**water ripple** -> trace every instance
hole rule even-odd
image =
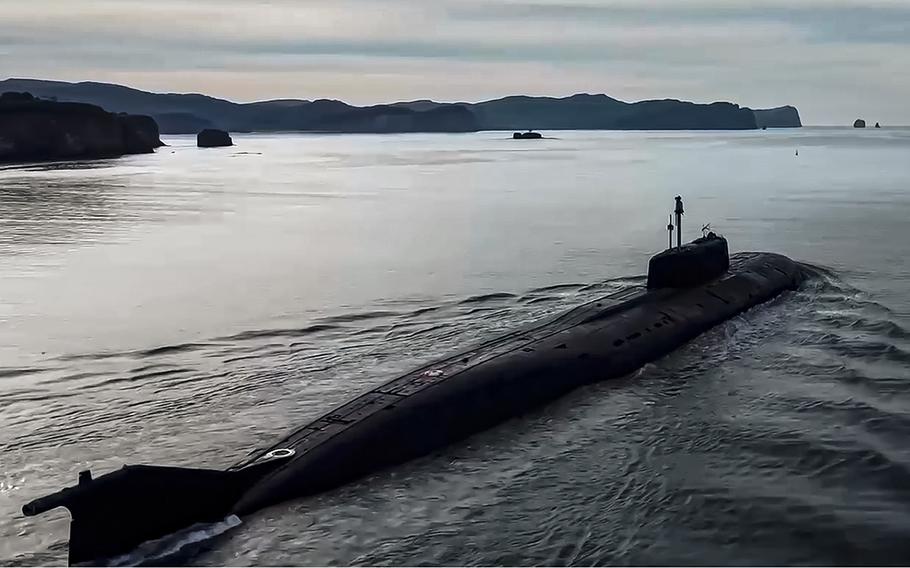
[[[222,564],[237,555],[259,563],[416,564],[579,564],[724,561],[717,545],[738,547],[744,558],[768,558],[768,542],[786,542],[789,548],[769,557],[783,564],[818,558],[818,543],[859,530],[884,550],[895,550],[894,527],[905,520],[903,488],[910,485],[910,456],[901,443],[910,432],[910,415],[902,404],[908,378],[888,374],[910,363],[906,328],[898,315],[828,274],[822,280],[725,323],[675,353],[622,380],[581,389],[562,400],[423,459],[315,498],[279,507],[219,538],[219,545],[181,557],[181,563]],[[78,470],[87,458],[107,463],[119,456],[135,461],[133,446],[143,447],[141,461],[225,465],[356,393],[462,346],[599,296],[604,291],[641,286],[640,278],[442,299],[401,310],[353,311],[279,328],[247,330],[213,340],[169,345],[137,352],[88,354],[56,359],[84,369],[33,369],[38,382],[11,395],[3,425],[18,432],[1,445],[16,463],[48,464],[61,458],[54,453],[71,445],[69,472]],[[854,488],[850,510],[833,488]],[[14,562],[26,564],[59,556],[47,551]],[[875,533],[864,522],[879,514],[885,527]],[[844,555],[873,547],[855,542],[842,546]],[[180,424],[194,435],[174,434],[168,424]],[[17,496],[39,491],[27,483]],[[7,377],[21,376],[23,369],[7,369]],[[692,548],[679,557],[681,542]]]

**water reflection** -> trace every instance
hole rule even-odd
[[[126,186],[116,178],[85,175],[84,170],[104,169],[111,165],[107,162],[84,162],[69,164],[46,164],[0,170],[0,215],[4,226],[0,234],[0,254],[25,254],[42,245],[78,243],[87,239],[95,239],[107,230],[110,223],[123,220],[124,216],[117,193]],[[59,172],[79,170],[79,177],[59,176]]]
[[[99,160],[82,160],[51,162],[35,162],[20,164],[16,164],[0,165],[0,173],[12,171],[41,172],[67,171],[70,170],[89,170],[109,168],[117,164],[117,159],[103,159]]]

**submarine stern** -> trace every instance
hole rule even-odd
[[[70,565],[101,563],[129,552],[145,542],[160,538],[195,524],[217,522],[229,515],[232,506],[249,487],[280,464],[281,459],[263,460],[254,467],[236,471],[141,465],[128,465],[94,479],[89,471],[80,472],[77,485],[65,488],[53,494],[33,500],[22,507],[24,516],[35,516],[59,507],[68,509],[71,516],[68,561]]]

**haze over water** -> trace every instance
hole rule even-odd
[[[97,475],[130,462],[223,468],[361,391],[470,343],[618,289],[642,285],[648,257],[666,246],[666,220],[676,194],[685,199],[684,237],[694,238],[706,222],[729,239],[732,251],[775,251],[829,270],[829,275],[721,326],[628,379],[598,384],[436,454],[326,494],[265,510],[181,561],[198,564],[681,564],[906,563],[910,470],[910,264],[905,255],[910,202],[910,130],[801,129],[740,132],[553,132],[540,141],[512,141],[507,133],[384,135],[236,135],[234,148],[199,150],[191,137],[167,137],[158,153],[106,161],[2,167],[0,180],[0,564],[65,563],[68,515],[62,511],[29,520],[19,514],[22,503],[75,482],[77,471],[91,467]]]

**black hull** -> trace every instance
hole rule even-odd
[[[31,503],[22,510],[33,515],[58,506],[69,507],[74,517],[69,561],[84,562],[127,552],[145,540],[158,538],[195,522],[213,521],[228,514],[246,515],[273,504],[328,490],[372,472],[418,457],[547,403],[583,385],[625,375],[669,353],[710,328],[785,291],[798,287],[808,274],[801,265],[779,254],[743,253],[730,258],[730,269],[705,283],[687,288],[658,288],[614,294],[416,370],[377,387],[290,434],[280,442],[225,471],[167,468],[168,484],[153,483],[158,498],[145,500],[139,509],[130,495],[147,493],[153,469],[126,468]],[[726,242],[721,255],[726,259]]]
[[[798,264],[781,255],[759,254],[736,257],[734,270],[713,282],[690,289],[659,289],[632,294],[622,293],[596,300],[542,324],[508,335],[407,374],[378,387],[327,414],[268,449],[231,469],[240,470],[257,464],[267,452],[283,448],[295,451],[294,457],[250,488],[232,510],[240,516],[282,501],[330,489],[378,469],[413,459],[553,400],[585,384],[623,376],[672,351],[712,327],[801,283],[803,271]]]

